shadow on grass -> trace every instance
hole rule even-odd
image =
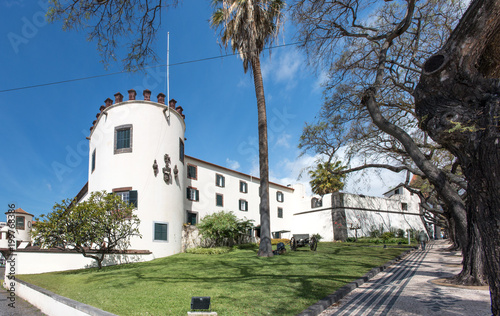
[[[68,278],[76,278],[83,291],[88,291],[99,287],[99,293],[93,293],[105,297],[112,292],[136,289],[147,289],[145,296],[155,297],[167,288],[178,295],[171,300],[178,300],[194,293],[212,293],[213,300],[219,304],[221,310],[229,310],[235,304],[249,307],[251,312],[256,308],[274,315],[288,315],[295,314],[346,284],[358,278],[374,267],[386,262],[400,254],[394,250],[370,249],[321,243],[316,252],[300,248],[295,252],[288,251],[283,255],[267,258],[259,258],[256,254],[257,248],[243,249],[236,249],[228,253],[217,255],[180,254],[147,262],[105,267],[101,270],[91,269],[52,273],[46,276],[50,278],[60,278],[61,284]],[[104,300],[115,300],[114,295]],[[78,297],[70,297],[78,301]]]

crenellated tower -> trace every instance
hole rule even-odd
[[[128,101],[124,101],[122,93],[116,93],[114,102],[109,98],[105,100],[90,129],[89,146],[89,161],[88,192],[105,190],[117,194],[137,207],[136,213],[141,220],[140,229],[142,239],[132,238],[130,249],[151,250],[155,257],[162,257],[181,252],[181,233],[184,220],[183,202],[185,183],[184,141],[185,129],[183,110],[173,98],[166,106],[164,93],[158,93],[157,102],[151,101],[151,90],[143,90],[143,100],[136,100],[136,90],[128,90]]]

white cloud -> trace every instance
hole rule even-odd
[[[322,92],[323,90],[324,85],[326,82],[328,78],[328,74],[325,70],[321,70],[321,71],[318,76],[316,81],[313,82],[312,87],[312,91],[317,93],[318,92]]]
[[[297,50],[289,50],[282,54],[273,53],[272,57],[270,59],[266,59],[262,66],[262,72],[264,80],[270,80],[275,83],[285,83],[287,90],[293,89],[298,83],[297,79],[300,75],[300,70],[304,60],[304,59]]]
[[[289,141],[292,137],[291,135],[284,132],[280,134],[276,140],[274,147],[280,147],[289,148],[291,147]]]
[[[239,162],[234,160],[230,160],[228,157],[226,160],[226,166],[230,169],[234,170],[238,170],[240,168],[240,164]]]
[[[405,180],[405,173],[395,173],[388,170],[382,170],[369,169],[349,174],[346,180],[343,192],[357,194],[363,194],[369,196],[380,196],[387,191]],[[284,159],[271,171],[270,181],[285,185],[299,183],[305,186],[307,195],[312,195],[311,187],[309,183],[310,179],[307,169],[314,166],[321,156],[317,155],[313,156],[309,155],[304,155],[294,160]],[[359,159],[353,159],[351,162],[351,167],[359,166],[363,162]]]

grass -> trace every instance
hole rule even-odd
[[[271,258],[260,258],[256,256],[257,247],[234,248],[231,252],[215,255],[191,254],[184,253],[147,262],[108,267],[101,270],[91,269],[16,276],[21,279],[67,297],[119,315],[185,315],[190,309],[191,296],[210,296],[212,304],[211,309],[221,315],[294,315],[346,284],[362,276],[372,268],[383,264],[401,254],[406,249],[400,248],[364,247],[351,247],[346,243],[320,243],[316,252],[312,252],[306,247]]]

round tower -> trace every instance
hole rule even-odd
[[[115,94],[115,101],[107,98],[91,128],[89,140],[89,172],[88,193],[105,190],[119,195],[125,200],[136,205],[135,213],[140,219],[140,232],[143,238],[133,237],[129,249],[150,250],[156,258],[171,255],[181,251],[181,236],[184,219],[183,205],[184,189],[184,143],[185,123],[181,107],[175,107],[176,100],[172,100],[165,106],[165,95],[161,93],[157,96],[157,102],[151,101],[151,91],[143,90],[144,100],[136,100],[136,90],[128,90],[129,100],[125,102],[121,93]]]

